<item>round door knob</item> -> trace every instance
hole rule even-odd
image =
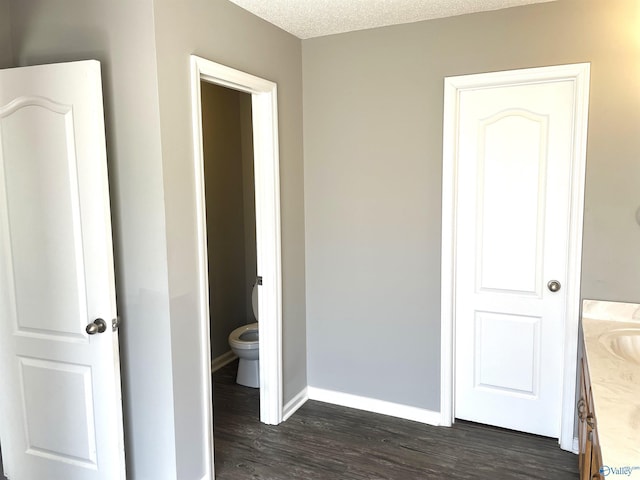
[[[87,325],[86,329],[86,333],[90,335],[94,335],[98,333],[102,333],[106,331],[107,325],[106,323],[103,319],[99,318],[92,322]]]
[[[559,281],[555,280],[550,280],[547,285],[549,290],[552,292],[556,292],[560,290],[561,289],[561,285]]]

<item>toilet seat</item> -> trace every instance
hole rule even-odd
[[[259,345],[258,334],[258,324],[256,321],[255,323],[244,325],[232,331],[228,338],[230,347],[242,350],[246,350],[257,349]],[[240,337],[245,336],[245,338]]]

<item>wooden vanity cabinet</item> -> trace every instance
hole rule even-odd
[[[591,480],[604,480],[604,477],[600,470],[603,464],[602,459],[601,450],[599,444],[597,432],[596,432],[595,427],[592,432],[593,438],[592,438],[591,461],[590,469],[591,475]]]
[[[584,354],[585,349],[583,344],[583,354],[580,363],[580,397],[577,404],[577,409],[579,421],[579,458],[580,480],[603,480],[604,478],[600,472],[602,465],[602,458],[597,433],[595,412],[593,406],[593,400],[587,363]]]

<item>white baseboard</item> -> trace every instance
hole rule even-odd
[[[289,418],[309,399],[307,391],[307,387],[305,387],[288,402],[284,405],[283,410],[282,421],[284,422]]]
[[[360,396],[329,390],[308,386],[307,393],[309,399],[381,414],[414,421],[439,427],[442,415],[438,412],[411,406]]]
[[[230,350],[225,353],[217,357],[212,361],[211,365],[211,369],[212,373],[235,360],[238,357],[233,353],[234,352]]]
[[[579,439],[576,437],[574,437],[573,442],[573,446],[572,451],[574,454],[578,454],[579,452]]]

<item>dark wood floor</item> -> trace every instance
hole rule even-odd
[[[331,405],[309,401],[286,422],[276,427],[259,423],[259,391],[234,384],[237,361],[214,373],[214,429],[216,478],[224,480],[257,479],[320,479],[324,480],[369,479],[411,480],[416,479],[514,479],[578,480],[577,457],[560,449],[556,440],[465,422],[457,422],[452,428],[432,427],[418,423]]]

